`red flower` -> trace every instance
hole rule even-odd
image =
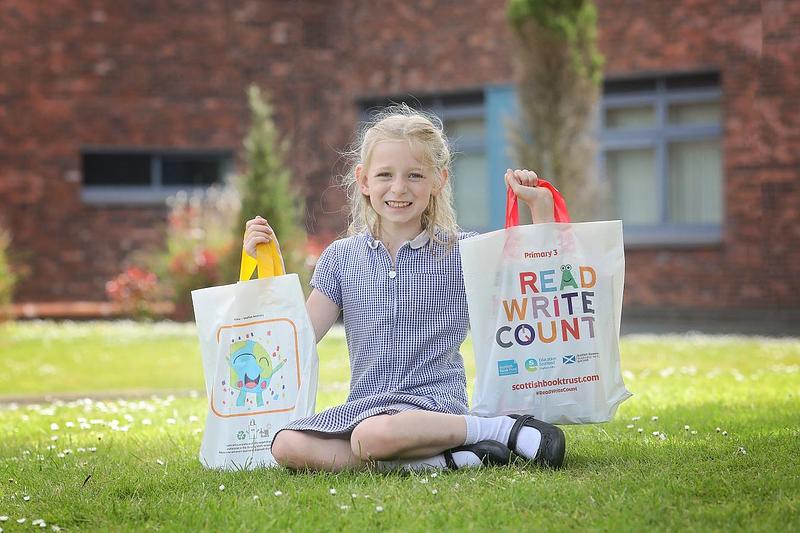
[[[161,297],[161,288],[154,273],[135,266],[128,268],[123,272],[107,282],[105,286],[107,296],[113,301],[118,303],[127,312],[138,314],[148,313],[152,304],[156,303]]]
[[[209,249],[204,249],[198,254],[197,264],[204,267],[208,269],[212,269],[216,267],[219,259],[216,253]]]

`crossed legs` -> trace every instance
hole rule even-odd
[[[419,410],[412,410],[390,415],[378,415],[367,419],[358,424],[349,436],[332,436],[306,431],[283,430],[275,437],[272,447],[272,453],[278,463],[288,468],[298,470],[302,469],[332,471],[364,468],[370,461],[425,458],[438,454],[445,450],[464,444],[466,436],[466,423],[463,416]]]

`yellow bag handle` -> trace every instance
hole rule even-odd
[[[253,272],[257,270],[258,274],[258,279],[282,275],[285,273],[282,256],[273,239],[269,243],[256,245],[256,252],[257,258],[255,259],[248,255],[243,248],[242,252],[239,281],[248,281],[252,276]]]

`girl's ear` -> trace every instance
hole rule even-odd
[[[359,186],[360,191],[365,195],[369,196],[369,190],[367,182],[367,178],[365,170],[363,164],[358,164],[355,168],[355,174],[356,180]]]
[[[439,193],[446,185],[449,178],[449,173],[447,169],[442,169],[440,176],[440,182],[434,189],[432,194],[435,196],[439,194]]]

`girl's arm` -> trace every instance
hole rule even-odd
[[[306,307],[315,333],[316,341],[319,342],[334,324],[339,314],[339,307],[320,291],[313,289],[306,302]],[[274,240],[279,250],[278,240],[266,219],[258,216],[246,222],[246,231],[243,244],[246,252],[254,258],[256,255],[256,245]]]
[[[316,289],[313,289],[306,302],[306,306],[316,337],[316,342],[320,341],[336,321],[339,315],[340,310],[337,304],[332,301],[323,293]]]
[[[535,172],[527,170],[514,170],[508,169],[505,175],[505,179],[507,186],[511,187],[518,198],[527,204],[530,210],[533,223],[554,222],[554,203],[552,193],[546,188],[542,187],[538,187],[538,177]]]

